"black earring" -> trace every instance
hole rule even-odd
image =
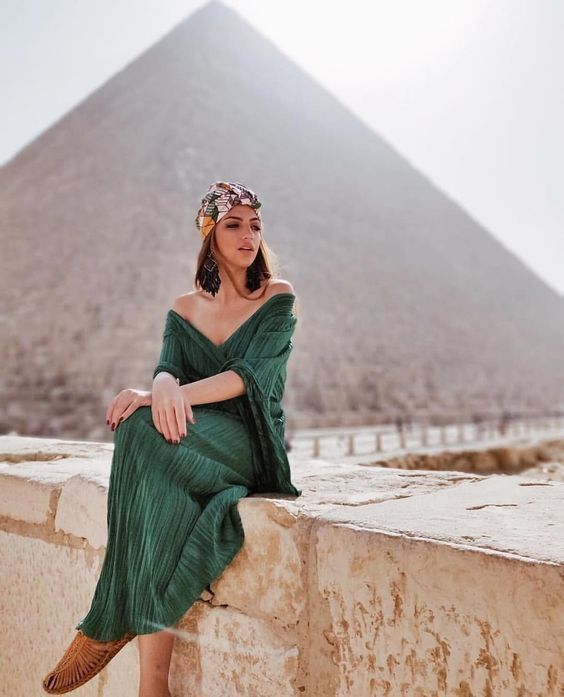
[[[247,269],[247,288],[252,292],[260,287],[261,278],[261,274],[259,270],[258,265],[255,260]]]
[[[210,251],[207,256],[202,268],[200,282],[203,289],[215,296],[219,289],[221,283],[218,266],[213,256],[213,252]]]

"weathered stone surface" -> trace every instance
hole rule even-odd
[[[527,477],[504,474],[487,476],[444,469],[445,462],[435,471],[328,462],[315,459],[292,461],[293,480],[303,491],[301,498],[252,494],[238,503],[245,531],[245,544],[232,563],[178,622],[171,677],[175,697],[194,694],[207,697],[230,695],[337,697],[443,694],[456,697],[478,694],[560,697],[564,692],[564,536],[564,483],[527,473]],[[106,496],[113,447],[102,444],[0,437],[0,480],[2,580],[0,608],[6,630],[0,638],[0,650],[16,667],[4,681],[8,695],[41,695],[40,680],[74,637],[74,627],[90,606],[106,543]],[[138,660],[134,640],[83,692],[98,697],[134,697],[137,693]],[[39,642],[49,650],[32,653]],[[484,463],[494,455],[483,451]]]
[[[309,694],[339,697],[385,695],[494,695],[498,697],[521,695],[560,697],[564,688],[564,602],[561,566],[440,544],[422,538],[414,539],[398,533],[377,533],[373,528],[336,525],[320,518],[312,529],[312,563],[316,570],[310,581]]]
[[[198,600],[176,627],[175,653],[171,669],[171,687],[175,695],[205,695],[221,697],[239,697],[243,695],[267,697],[295,697],[298,693],[293,686],[297,675],[299,647],[275,631],[269,622],[250,617],[230,607],[212,607]]]
[[[78,474],[67,480],[63,487],[59,498],[55,520],[55,530],[60,530],[86,539],[93,548],[105,547],[107,540],[107,525],[106,516],[108,477],[104,475]]]
[[[0,615],[2,619],[2,631],[0,635],[0,651],[3,666],[2,670],[0,694],[6,697],[38,697],[45,694],[40,682],[59,660],[76,633],[74,627],[88,611],[100,568],[101,556],[90,551],[53,544],[41,540],[0,531],[1,584],[0,601]],[[89,697],[113,695],[123,697],[137,697],[139,683],[135,641],[126,646],[116,659],[116,664],[103,670],[98,676],[81,688],[80,694]]]
[[[396,501],[390,501],[353,508],[336,507],[320,516],[327,522],[334,524],[347,524],[372,530],[396,532],[404,536],[444,542],[452,546],[477,547],[489,552],[494,551],[562,565],[564,558],[564,487],[562,483],[526,480],[517,476],[493,475],[479,481],[463,482],[457,486]]]
[[[58,495],[64,479],[60,478],[56,480],[35,479],[32,472],[27,467],[18,465],[10,466],[0,463],[0,516],[33,524],[46,525],[54,515],[56,503],[53,497]],[[33,463],[33,469],[37,470],[37,464]]]
[[[478,481],[485,478],[478,474],[453,471],[432,471],[419,469],[405,469],[384,468],[371,465],[345,464],[315,459],[292,461],[292,471],[303,491],[303,496],[283,502],[292,511],[314,515],[330,509],[334,506],[354,507],[407,497],[457,485],[463,482]]]
[[[113,445],[31,437],[1,436],[0,441],[0,516],[33,524],[47,526],[52,522],[56,512],[58,498],[65,482],[77,475],[89,476],[99,480],[103,487],[108,479]]]
[[[310,521],[292,514],[281,503],[252,496],[240,501],[239,508],[245,532],[245,543],[240,552],[224,572],[211,586],[214,596],[211,601],[212,605],[228,604],[256,617],[263,618],[287,629],[293,628],[304,611],[307,600],[305,550],[307,546]]]

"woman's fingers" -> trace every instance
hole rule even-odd
[[[137,409],[139,405],[138,405],[133,402],[121,415],[122,416],[117,417],[116,425],[116,429],[119,424],[127,419]]]
[[[163,433],[160,416],[158,409],[153,400],[153,402],[151,407],[153,423],[157,431],[163,435]]]
[[[114,397],[112,408],[108,420],[108,424],[113,431],[119,425],[119,420],[122,415],[129,405],[129,401],[125,401],[121,395],[117,395],[115,399]]]
[[[189,405],[186,409],[186,420],[190,420],[193,425],[196,421],[195,418],[193,414],[192,407]]]
[[[150,391],[127,388],[118,393],[112,400],[109,405],[106,412],[106,420],[108,425],[114,430],[120,422],[127,418],[138,408],[145,405],[152,406],[152,396]]]
[[[196,422],[195,417],[194,418],[192,407],[188,399],[184,399],[183,401],[186,419],[185,418],[185,422],[186,424],[186,420],[190,420],[193,424]]]
[[[188,435],[187,422],[189,419],[193,424],[195,421],[191,406],[181,397],[177,402],[169,405],[166,411],[167,417],[167,424],[169,428],[170,437],[173,443],[178,443],[180,440]]]
[[[164,380],[155,385],[151,394],[151,409],[153,421],[156,429],[168,442],[178,444],[180,440],[188,435],[187,422],[195,423],[195,418],[189,401],[185,398],[179,385]]]
[[[176,411],[174,405],[169,403],[166,407],[165,410],[166,427],[165,434],[168,440],[174,443],[179,439],[179,434],[180,432],[177,423]]]
[[[186,418],[184,404],[183,400],[181,400],[177,409],[175,409],[176,425],[179,434],[179,438],[183,438],[187,436]]]
[[[156,400],[154,400],[151,406],[153,422],[157,431],[167,440],[170,440],[170,430],[168,424],[166,412],[166,408],[160,405],[160,403]]]
[[[113,414],[114,408],[118,398],[117,394],[112,400],[109,405],[106,412],[106,421],[109,426],[111,426],[113,421]]]
[[[159,420],[161,431],[161,433],[166,440],[170,440],[170,433],[167,420],[166,411],[165,407],[160,407],[158,413]]]

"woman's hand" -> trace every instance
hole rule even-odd
[[[152,401],[152,395],[151,391],[126,388],[116,395],[108,407],[106,414],[107,425],[110,425],[112,430],[116,429],[120,422],[128,418],[135,410],[141,406],[150,406]]]
[[[153,381],[152,400],[151,408],[153,421],[156,428],[169,442],[178,444],[181,438],[187,436],[187,420],[195,423],[191,405],[175,378],[170,374],[163,372],[158,374]]]

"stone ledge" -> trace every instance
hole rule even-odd
[[[304,695],[308,696],[410,694],[538,694],[559,697],[564,688],[564,541],[558,531],[564,530],[564,484],[503,474],[486,476],[456,471],[431,471],[328,462],[317,460],[292,461],[293,482],[304,491],[300,498],[253,494],[238,503],[245,531],[245,547],[178,623],[173,668],[174,697],[199,691],[201,695]],[[25,694],[40,694],[37,681],[73,637],[72,627],[85,612],[100,568],[107,536],[105,507],[113,445],[49,439],[0,436],[0,510],[7,567],[1,612],[8,618],[0,649],[23,671],[25,660],[20,649],[57,628],[50,650],[36,658],[37,668]],[[124,685],[118,658],[88,688],[98,695],[136,696],[136,685]],[[37,605],[37,621],[28,626],[21,616],[20,586],[24,597]],[[130,651],[123,663],[134,664],[137,656]]]
[[[457,548],[478,548],[483,551],[562,565],[564,561],[564,536],[557,533],[564,531],[564,484],[557,482],[536,482],[503,475],[492,475],[480,481],[465,481],[455,487],[409,497],[398,501],[387,501],[351,509],[335,508],[322,514],[320,518],[326,522],[382,532],[393,532],[403,536],[444,543]]]

